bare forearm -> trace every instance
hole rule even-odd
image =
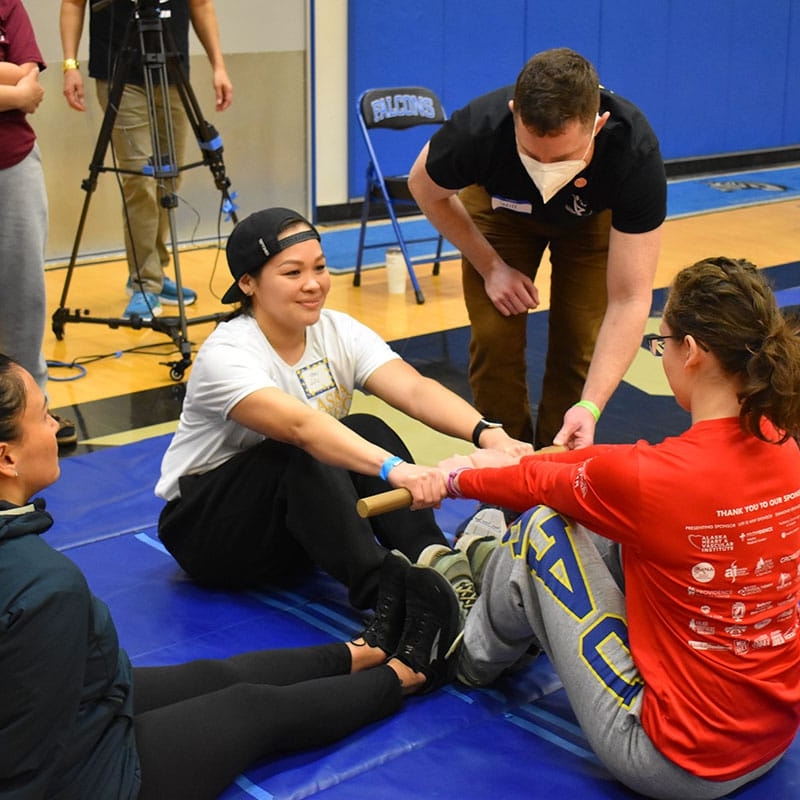
[[[0,86],[15,86],[25,73],[20,65],[14,64],[10,62],[0,62]]]
[[[44,94],[44,90],[38,81],[39,71],[38,65],[34,63],[21,64],[21,76],[13,86],[0,84],[0,110],[19,110],[27,114],[31,114],[35,112],[42,101]]]
[[[0,85],[0,112],[13,110],[19,108],[18,92],[14,86]]]
[[[591,400],[602,410],[623,378],[633,360],[640,345],[650,307],[649,300],[630,300],[632,301],[609,305],[599,332],[582,397]]]
[[[608,270],[608,305],[599,333],[582,398],[591,400],[602,409],[619,384],[632,361],[640,344],[652,302],[652,288],[660,250],[661,228],[640,234],[626,234],[612,228],[609,243]]]
[[[377,475],[383,462],[393,454],[367,441],[333,417],[320,412],[308,416],[295,429],[288,431],[286,441],[304,450],[321,462],[340,467],[366,475]]]
[[[405,393],[402,402],[392,403],[400,410],[439,432],[457,438],[470,441],[474,429],[481,416],[469,403],[434,380],[423,377],[415,385],[413,390]]]
[[[453,195],[445,201],[431,204],[424,213],[441,234],[452,243],[484,278],[488,277],[497,266],[503,267],[504,263],[495,249],[477,227],[457,195]]]
[[[486,277],[501,259],[485,237],[479,230],[456,193],[439,186],[428,175],[425,163],[427,156],[426,146],[416,159],[409,176],[409,187],[419,207],[437,230],[461,252],[475,267],[482,276]]]
[[[377,474],[383,461],[392,454],[363,439],[335,418],[324,412],[311,408],[273,388],[256,391],[246,397],[235,406],[230,413],[232,419],[241,425],[271,438],[297,447],[307,452],[319,461],[365,474]]]
[[[59,21],[62,50],[64,59],[76,59],[80,40],[83,30],[85,11],[85,0],[62,0]]]

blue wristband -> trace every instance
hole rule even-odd
[[[388,480],[389,473],[396,465],[403,463],[403,459],[398,456],[391,456],[384,461],[380,469],[379,477],[385,481]]]

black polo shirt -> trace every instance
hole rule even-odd
[[[480,96],[455,113],[431,138],[426,166],[429,176],[441,187],[457,190],[473,184],[481,185],[491,196],[495,207],[530,215],[534,219],[564,228],[571,227],[587,216],[610,208],[613,228],[626,233],[643,233],[657,228],[666,217],[666,178],[658,141],[644,114],[632,103],[605,89],[601,90],[600,113],[611,112],[609,119],[596,137],[594,154],[589,165],[546,204],[522,164],[517,151],[512,114],[507,105],[513,97],[514,86],[508,86]]]
[[[110,4],[98,11],[92,9],[93,0],[90,0],[90,41],[89,76],[101,80],[111,80],[116,62],[122,50],[129,24],[133,25],[126,45],[133,48],[131,67],[126,79],[128,83],[143,85],[144,79],[141,63],[142,44],[139,33],[139,20],[135,17],[137,9],[154,7],[160,10],[160,18],[164,32],[164,42],[165,54],[177,53],[187,74],[189,69],[189,32],[190,14],[187,0],[172,0],[162,3],[157,0],[147,0],[147,6],[143,5],[143,0],[111,0]],[[147,34],[144,50],[160,52],[158,43]],[[167,27],[171,30],[176,50],[170,51],[166,34]]]

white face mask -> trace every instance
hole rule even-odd
[[[526,171],[538,189],[545,204],[565,186],[574,177],[587,167],[586,157],[596,134],[594,132],[581,159],[576,159],[547,163],[543,163],[517,150],[519,157]]]

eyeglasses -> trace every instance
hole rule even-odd
[[[663,356],[665,345],[665,340],[670,339],[682,340],[684,336],[648,334],[643,337],[642,346],[650,352],[654,356],[659,358]]]

